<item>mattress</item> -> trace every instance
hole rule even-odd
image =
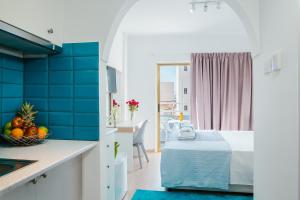
[[[229,177],[229,185],[246,186],[253,186],[253,132],[241,131],[222,131],[219,132],[224,140],[229,146],[231,150]],[[208,148],[201,145],[209,145],[209,143],[213,144],[214,148],[220,148],[215,145],[218,141],[201,141],[207,137],[202,136],[194,141],[177,141],[173,139],[166,143],[166,147],[169,153],[164,155],[164,151],[162,151],[162,166],[167,164],[163,162],[168,162],[168,155],[172,155],[173,156],[172,160],[178,160],[178,163],[182,161],[183,152],[180,151],[186,151],[187,147],[191,151],[202,151]],[[188,168],[188,163],[182,163],[180,164],[182,168]],[[162,183],[166,180],[163,180],[166,176],[162,176]],[[191,156],[189,153],[184,156]],[[197,158],[190,158],[192,159],[198,159]],[[169,154],[172,152],[173,150],[173,154]],[[194,152],[193,155],[197,155]],[[178,156],[176,159],[176,154]],[[192,176],[192,171],[190,175]],[[180,177],[180,174],[177,176]]]
[[[253,176],[254,154],[254,135],[252,131],[221,131],[220,133],[230,146],[232,152],[230,166],[230,185],[246,185],[253,186],[253,180],[254,174]]]

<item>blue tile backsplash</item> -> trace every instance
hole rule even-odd
[[[0,113],[1,113],[0,117],[0,121],[1,127],[7,121],[12,119],[18,109],[20,105],[23,101],[23,85],[24,79],[23,80],[24,69],[24,64],[22,59],[0,54]]]
[[[25,59],[21,59],[0,54],[0,111],[1,115],[0,122],[3,125],[6,121],[11,120],[17,110],[23,101],[27,101],[35,105],[39,112],[36,123],[48,126],[51,131],[51,138],[55,139],[76,140],[99,140],[99,45],[96,41],[91,43],[85,43],[63,44],[63,53],[45,58]]]

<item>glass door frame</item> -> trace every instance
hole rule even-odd
[[[158,63],[157,65],[157,69],[156,73],[157,77],[157,87],[156,85],[157,94],[156,92],[157,98],[157,103],[156,101],[157,108],[156,113],[157,111],[156,120],[157,124],[156,137],[156,151],[159,152],[161,151],[160,131],[160,95],[160,69],[163,67],[169,67],[173,66],[180,67],[190,67],[191,64],[188,62],[180,62],[176,63]]]

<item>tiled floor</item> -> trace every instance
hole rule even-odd
[[[159,186],[161,185],[160,181],[160,153],[148,153],[149,158],[150,162],[148,163],[146,162],[144,158],[143,159],[143,169],[140,169],[138,160],[136,157],[134,160],[134,166],[135,170],[132,172],[128,174],[128,189],[129,189],[124,199],[125,200],[131,200],[132,197],[136,189],[140,189],[153,190],[162,191],[165,189]]]

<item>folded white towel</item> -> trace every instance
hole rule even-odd
[[[181,129],[180,130],[177,137],[180,140],[188,140],[195,139],[196,135],[195,131],[194,131],[193,127],[184,127]]]

